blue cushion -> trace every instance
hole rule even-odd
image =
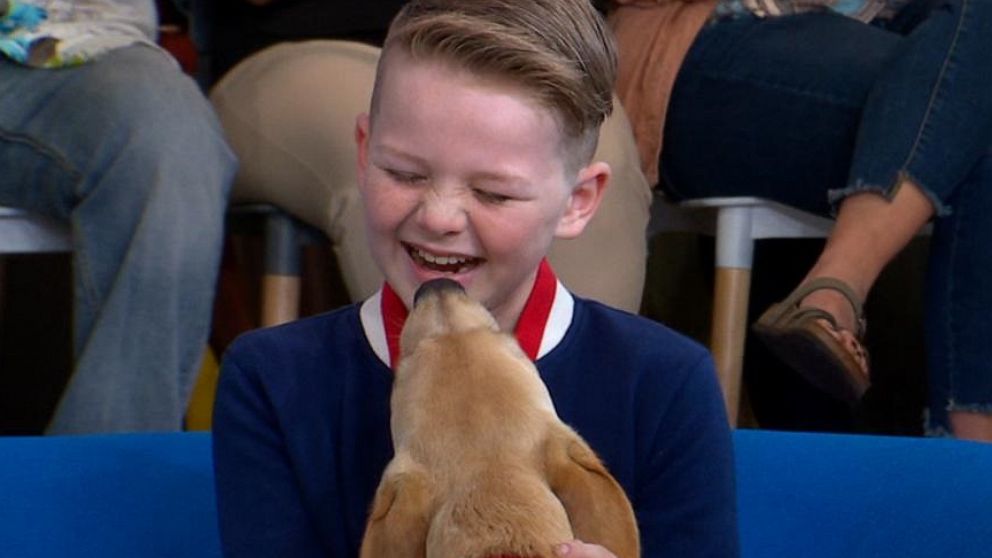
[[[815,558],[969,556],[992,556],[992,446],[951,440],[739,430],[735,432],[742,558]],[[209,434],[198,433],[138,434],[35,438],[0,437],[0,557],[35,558],[91,557],[219,558]]]
[[[870,436],[786,433],[742,430],[735,432],[742,558],[770,557],[835,558],[868,557],[992,556],[992,445],[952,440]]]
[[[144,434],[50,437],[0,437],[0,556],[21,558],[88,557],[220,557],[209,435],[188,433],[184,434]]]

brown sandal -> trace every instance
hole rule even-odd
[[[853,403],[859,401],[870,385],[868,354],[863,345],[863,337],[866,325],[861,303],[847,284],[835,278],[818,278],[800,286],[783,301],[771,306],[752,327],[754,332],[777,357],[819,389],[839,399]],[[799,304],[809,293],[821,289],[831,289],[840,292],[852,305],[858,324],[857,332],[852,332],[839,327],[833,315],[821,309],[809,307],[800,308]]]

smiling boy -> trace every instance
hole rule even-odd
[[[373,96],[373,115],[360,116],[355,136],[359,147],[359,185],[363,198],[372,254],[391,286],[409,309],[414,292],[422,282],[443,276],[455,279],[496,316],[503,330],[512,331],[534,283],[539,264],[546,255],[554,237],[577,237],[593,214],[609,176],[609,167],[603,162],[590,163],[597,127],[582,132],[593,137],[563,138],[558,116],[532,98],[526,89],[507,78],[490,77],[439,56],[419,60],[402,50],[391,50],[381,65],[379,85]],[[583,150],[581,166],[564,156],[576,148]]]
[[[638,516],[644,556],[737,556],[735,497],[729,431],[711,360],[705,349],[658,324],[569,294],[544,259],[554,238],[577,237],[594,214],[611,174],[608,164],[592,161],[600,126],[610,112],[616,63],[612,40],[587,0],[425,0],[412,2],[395,18],[383,49],[369,113],[358,117],[356,128],[359,184],[372,256],[386,277],[382,290],[362,304],[241,337],[225,354],[214,422],[214,448],[222,542],[227,556],[356,556],[372,496],[392,451],[389,430],[389,396],[398,335],[417,287],[430,278],[451,277],[491,311],[504,331],[513,331],[524,350],[535,361],[560,416],[587,440],[627,492]],[[577,557],[611,556],[607,548],[563,540],[558,552]]]

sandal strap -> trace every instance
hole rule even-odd
[[[820,277],[812,280],[793,291],[782,303],[783,308],[798,307],[799,302],[812,292],[823,289],[830,289],[841,293],[853,308],[857,325],[856,335],[859,339],[863,337],[867,325],[863,313],[863,305],[854,292],[846,283],[838,279],[830,277]],[[811,308],[810,311],[816,310],[818,316],[827,320],[837,327],[835,318],[827,312]]]
[[[840,328],[835,317],[830,313],[822,309],[811,307],[797,308],[790,316],[792,321],[795,322],[805,321],[809,317],[816,319],[823,319],[827,321],[835,331],[839,330]]]

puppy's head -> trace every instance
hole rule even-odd
[[[534,416],[553,413],[553,404],[535,366],[524,353],[513,336],[501,331],[495,319],[482,304],[469,297],[458,283],[450,280],[433,280],[420,287],[400,337],[401,355],[395,376],[391,406],[394,443],[398,445],[419,432],[430,433],[429,438],[441,445],[448,444],[439,433],[449,431],[452,424],[459,424],[461,432],[494,430],[496,424],[509,431],[511,421],[518,423],[518,430],[531,428],[522,424],[538,425],[543,421]]]

